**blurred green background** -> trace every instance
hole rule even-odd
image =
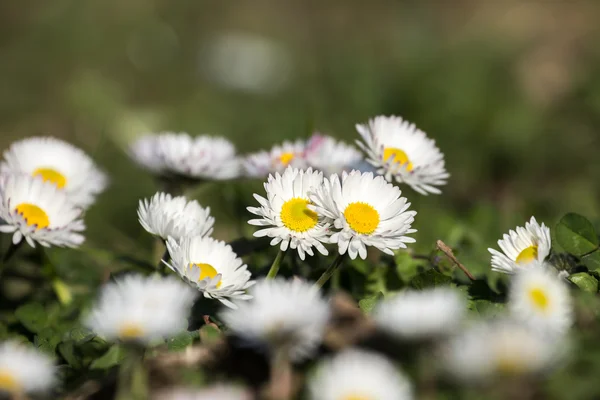
[[[151,255],[151,239],[136,222],[137,199],[150,196],[158,189],[150,177],[127,158],[124,148],[135,136],[148,131],[170,130],[224,135],[234,141],[241,153],[266,148],[281,140],[308,136],[316,129],[351,142],[358,138],[353,126],[379,114],[396,114],[412,121],[438,141],[452,176],[442,195],[423,197],[405,187],[404,191],[418,212],[415,251],[432,250],[436,239],[443,239],[461,252],[472,270],[485,272],[490,266],[486,248],[494,245],[501,234],[534,215],[551,226],[567,211],[576,211],[593,219],[599,216],[600,172],[598,125],[600,121],[600,33],[597,22],[600,15],[600,3],[593,1],[354,1],[222,2],[155,0],[28,0],[0,2],[0,148],[6,148],[11,141],[36,134],[61,137],[87,150],[111,176],[111,186],[86,216],[89,246]],[[253,205],[252,192],[262,192],[261,182],[240,181],[206,185],[195,193],[202,204],[212,206],[217,218],[216,237],[228,240],[253,231],[245,225],[247,205]]]

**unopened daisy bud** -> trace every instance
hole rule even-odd
[[[88,207],[95,201],[95,197],[106,188],[108,180],[105,174],[98,169],[92,159],[80,149],[64,141],[51,137],[31,137],[12,143],[9,149],[4,152],[4,159],[0,164],[0,174],[25,174],[34,177],[40,177],[45,181],[51,183],[68,195],[69,201],[79,207]]]
[[[503,239],[498,241],[498,245],[503,252],[500,252],[494,249],[488,249],[492,256],[491,263],[493,271],[511,274],[521,269],[529,267],[534,262],[542,263],[549,254],[551,249],[551,238],[549,228],[543,224],[539,225],[534,216],[531,220],[525,224],[525,227],[517,227],[516,230],[510,230],[508,234],[504,234]]]
[[[269,176],[268,182],[264,184],[267,194],[267,198],[254,194],[255,199],[259,202],[261,207],[247,207],[249,212],[261,218],[248,220],[249,224],[259,226],[264,228],[255,232],[253,236],[260,237],[267,236],[273,238],[270,245],[279,245],[281,250],[285,251],[289,247],[297,250],[301,259],[305,259],[305,254],[313,255],[313,246],[323,255],[329,254],[322,242],[329,242],[328,233],[329,224],[323,216],[310,209],[309,191],[321,185],[323,181],[323,173],[310,169],[304,171],[288,167],[282,175],[277,174]]]
[[[338,244],[340,254],[348,253],[351,259],[355,259],[358,254],[364,260],[367,254],[366,246],[373,246],[386,253],[392,255],[394,250],[401,248],[406,248],[406,243],[414,243],[415,239],[406,235],[417,232],[411,228],[416,211],[408,211],[410,204],[407,199],[401,196],[401,189],[385,181],[383,177],[357,171],[353,171],[349,174],[343,172],[341,182],[338,175],[332,175],[329,179],[325,178],[324,184],[313,189],[310,194],[311,206],[317,213],[333,220],[335,228],[339,230],[331,235],[330,242]]]
[[[354,147],[340,141],[336,141],[333,137],[318,134],[314,134],[307,143],[305,153],[305,157],[308,164],[316,170],[322,171],[324,174],[329,175],[336,173],[348,172],[358,165],[362,159],[362,154]]]
[[[376,308],[373,315],[379,328],[404,340],[426,340],[453,334],[463,323],[467,308],[464,296],[457,290],[446,287],[427,289],[420,291],[405,291],[391,298],[383,300]]]
[[[189,201],[183,196],[174,197],[169,194],[159,192],[149,199],[140,200],[138,210],[138,214],[139,222],[146,231],[165,240],[170,236],[178,240],[183,237],[202,236],[208,236],[213,232],[214,219],[210,214],[210,208],[202,208],[196,200]]]
[[[196,295],[194,290],[179,280],[173,277],[146,277],[139,275],[129,275],[112,283],[106,284],[101,290],[99,298],[85,320],[85,325],[102,337],[110,341],[120,340],[147,343],[158,339],[171,337],[179,333],[187,328],[187,318]]]
[[[425,195],[429,193],[440,194],[439,186],[445,185],[450,175],[445,168],[444,156],[437,147],[434,140],[427,137],[424,132],[416,128],[414,124],[395,116],[378,116],[363,125],[355,125],[364,142],[356,142],[366,154],[369,162],[377,168],[377,172],[382,175],[390,182],[393,178],[399,183],[405,183],[418,192]]]
[[[52,359],[39,351],[16,342],[5,342],[0,344],[0,398],[3,393],[7,393],[15,398],[19,398],[23,393],[42,393],[51,389],[55,382],[55,369]]]
[[[264,346],[272,351],[279,351],[286,349],[292,361],[299,361],[307,358],[312,355],[321,342],[330,313],[328,302],[321,295],[319,289],[312,284],[298,280],[285,281],[279,278],[261,281],[248,292],[254,297],[251,301],[237,303],[240,308],[224,310],[221,314],[222,321],[229,327],[231,332],[252,344],[259,346]]]
[[[266,178],[270,174],[281,173],[289,166],[296,168],[303,169],[307,167],[307,164],[304,155],[306,144],[303,140],[298,140],[294,142],[284,141],[282,144],[273,146],[272,150],[254,153],[247,155],[242,162],[244,170],[246,176],[256,178]]]
[[[13,244],[18,244],[24,238],[30,246],[35,247],[36,242],[43,246],[78,247],[85,239],[81,233],[85,230],[85,225],[82,219],[82,210],[73,204],[65,191],[58,188],[55,184],[46,181],[41,177],[36,177],[20,174],[8,174],[2,176],[0,186],[0,232],[13,234],[12,238]]]
[[[207,237],[186,237],[178,241],[170,237],[167,242],[167,248],[172,260],[167,266],[178,274],[193,287],[200,291],[207,298],[213,298],[218,300],[229,307],[237,307],[230,300],[247,300],[251,298],[246,291],[256,282],[250,280],[251,274],[241,259],[236,255],[231,247],[224,242]]]
[[[379,354],[351,349],[339,353],[321,364],[316,374],[309,382],[309,398],[315,400],[352,400],[356,399],[399,400],[408,400],[413,398],[411,385],[407,378],[387,359]]]
[[[529,268],[518,271],[511,280],[508,305],[512,316],[526,324],[545,333],[559,335],[565,333],[573,323],[573,307],[568,287],[551,266],[542,264]]]

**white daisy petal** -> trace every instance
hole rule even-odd
[[[40,393],[48,390],[56,383],[55,369],[52,359],[46,355],[32,348],[27,347],[20,343],[8,341],[0,344],[0,397],[3,392],[11,394],[15,398],[22,398],[21,393]]]
[[[335,173],[340,173],[354,169],[362,160],[362,154],[354,147],[345,143],[336,140],[332,137],[323,135],[316,133],[307,142],[305,153],[305,158],[309,166],[328,175]]]
[[[262,151],[247,155],[242,162],[244,171],[246,176],[254,178],[266,178],[269,174],[273,174],[277,172],[281,173],[289,166],[302,169],[308,167],[304,155],[306,143],[300,139],[295,142],[286,141],[279,145],[275,145],[270,151]]]

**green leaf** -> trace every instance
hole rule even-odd
[[[418,274],[419,265],[426,263],[428,261],[414,259],[407,251],[397,252],[395,256],[396,268],[397,275],[403,282],[408,283],[412,279]]]
[[[430,269],[426,271],[419,274],[412,279],[411,284],[413,288],[421,290],[421,289],[440,286],[449,284],[452,280],[452,278],[439,272],[434,269]]]
[[[212,325],[207,324],[201,327],[199,331],[199,335],[202,342],[209,345],[214,343],[222,339],[223,334],[219,329]]]
[[[570,275],[568,279],[582,290],[587,292],[596,293],[598,290],[598,280],[594,277],[584,272],[574,274]]]
[[[107,369],[111,368],[120,364],[125,357],[125,352],[118,344],[114,344],[116,345],[111,346],[107,352],[103,355],[92,362],[89,369]]]
[[[40,350],[49,354],[54,354],[57,346],[62,340],[62,335],[60,331],[52,328],[47,328],[49,329],[42,330],[39,334],[35,336],[34,341],[34,345]]]
[[[167,346],[170,351],[181,351],[183,350],[193,343],[194,336],[198,335],[191,332],[185,331],[167,340]]]
[[[45,328],[47,328],[48,322],[48,316],[43,306],[39,303],[28,303],[24,305],[19,307],[15,311],[15,315],[18,320],[23,326],[30,331],[35,333],[39,332]]]
[[[72,329],[67,332],[65,336],[65,340],[71,340],[78,344],[82,344],[92,340],[97,335],[93,331],[81,326]]]
[[[503,314],[505,306],[503,303],[497,303],[485,300],[476,300],[472,302],[472,310],[478,312],[482,316],[492,318],[496,317]]]
[[[383,293],[379,292],[375,294],[365,298],[359,301],[359,306],[361,310],[365,313],[370,313],[378,302],[383,296]]]
[[[590,221],[578,214],[570,213],[564,216],[556,226],[555,236],[559,244],[566,251],[576,256],[580,256],[598,249],[599,243],[598,237],[594,228]]]
[[[600,251],[596,251],[581,258],[581,262],[591,271],[595,272],[600,273]]]
[[[59,344],[58,346],[58,350],[60,354],[67,362],[70,366],[77,369],[82,366],[80,359],[76,356],[75,351],[75,345],[73,341],[67,341]]]

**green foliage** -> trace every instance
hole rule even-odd
[[[39,332],[47,327],[48,321],[48,315],[46,311],[43,306],[39,303],[29,303],[23,305],[19,307],[15,310],[15,315],[19,321],[23,324],[25,328],[34,333]]]
[[[573,213],[569,213],[564,216],[557,225],[555,234],[559,244],[563,247],[564,250],[576,256],[581,256],[592,252],[598,249],[599,244],[599,240],[595,230],[591,222],[581,215]]]
[[[371,313],[371,312],[375,306],[383,296],[383,292],[379,292],[375,294],[360,300],[358,304],[361,310],[366,313]]]
[[[121,345],[115,344],[110,347],[105,353],[98,358],[93,361],[90,365],[90,369],[100,369],[104,370],[109,369],[118,365],[122,362],[126,355]]]
[[[184,350],[193,343],[194,339],[198,337],[198,331],[187,332],[189,331],[184,331],[178,335],[167,340],[167,346],[170,351],[182,351]]]
[[[573,274],[569,276],[569,280],[576,285],[582,290],[589,292],[594,293],[598,292],[598,281],[595,277],[583,272]]]
[[[441,273],[432,268],[415,276],[411,281],[411,285],[413,288],[421,290],[421,289],[434,287],[446,285],[452,282],[452,277]]]

